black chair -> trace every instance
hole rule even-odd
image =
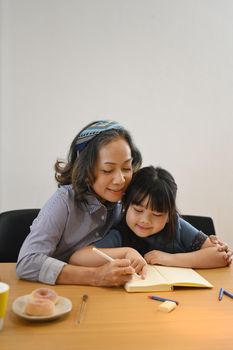
[[[200,230],[207,235],[214,235],[216,234],[213,220],[211,217],[192,215],[181,215],[182,218],[188,222],[193,226]]]
[[[33,221],[37,216],[39,212],[39,209],[20,209],[18,210],[13,210],[0,213],[0,262],[16,262],[18,257],[19,251],[23,242],[29,233],[30,231],[30,227]]]

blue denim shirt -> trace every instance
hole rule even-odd
[[[88,245],[104,237],[104,235],[118,219],[121,213],[122,206],[120,202],[114,204],[110,203],[108,207],[104,205],[91,193],[87,194],[87,205],[81,204],[81,206],[76,205],[74,199],[74,193],[71,185],[68,185],[59,187],[52,197],[48,201],[40,211],[37,218],[32,223],[29,234],[25,240],[21,248],[16,267],[16,271],[19,278],[51,284],[55,284],[57,278],[65,264],[67,263],[70,257],[76,250]]]

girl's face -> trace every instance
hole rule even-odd
[[[96,163],[94,172],[95,176],[95,181],[92,186],[92,187],[95,192],[102,200],[106,200],[112,202],[116,202],[122,199],[124,193],[132,178],[133,171],[132,166],[132,161],[131,150],[127,142],[124,139],[121,138],[114,140],[100,148],[99,155]]]
[[[137,236],[142,237],[147,237],[160,232],[165,226],[168,221],[168,213],[162,213],[155,211],[153,211],[149,208],[147,208],[148,198],[147,198],[139,205],[131,204],[128,209],[126,215],[126,222],[129,227]]]

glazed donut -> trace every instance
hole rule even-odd
[[[34,316],[49,316],[54,314],[55,310],[55,305],[51,300],[47,299],[29,299],[25,306],[25,312],[27,315]]]
[[[32,300],[38,299],[47,300],[45,299],[52,301],[55,305],[58,299],[58,295],[53,289],[47,288],[39,288],[34,290],[33,290],[30,295]]]

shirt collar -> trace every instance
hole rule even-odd
[[[103,203],[98,200],[98,198],[90,192],[88,192],[86,196],[87,204],[87,209],[89,210],[90,214],[92,214],[101,208],[105,208],[105,210],[112,210],[117,206],[121,205],[121,201],[120,201],[116,203],[109,202]]]

